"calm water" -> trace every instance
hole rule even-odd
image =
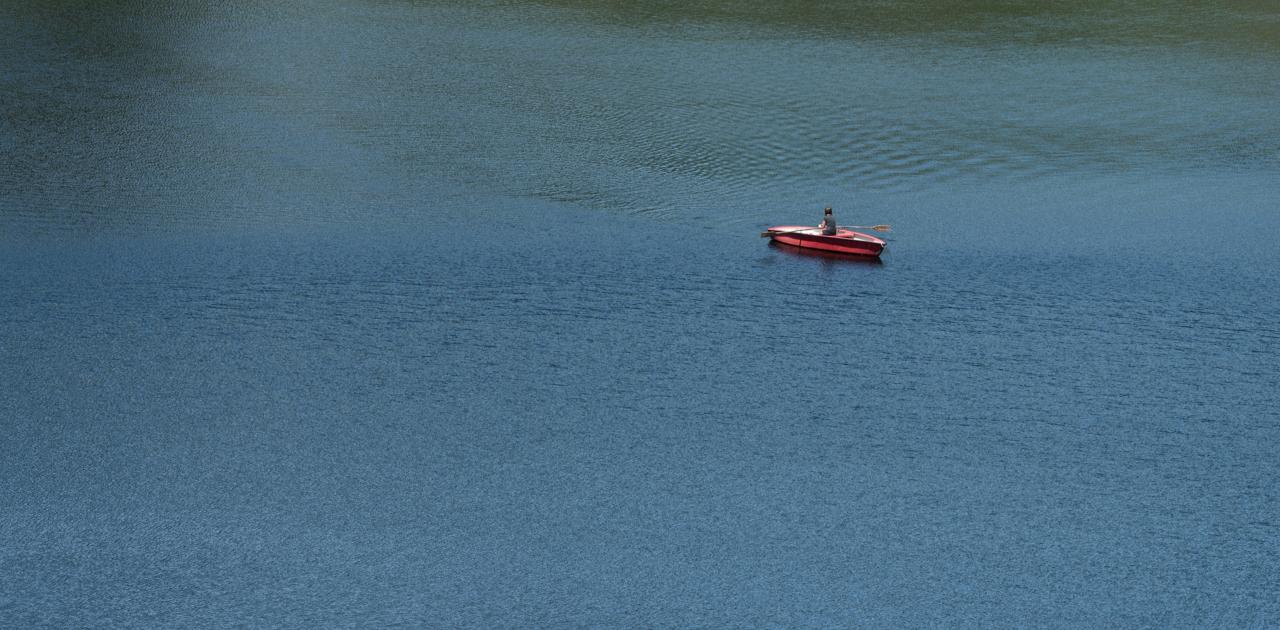
[[[0,2],[0,627],[1021,626],[1259,627],[1280,625],[1280,42],[1280,10],[1272,3],[1097,2],[1081,8],[1046,2],[568,2],[233,2],[176,8],[137,2]],[[845,223],[895,225],[882,265],[803,255],[762,243],[761,227],[818,220],[825,204]]]

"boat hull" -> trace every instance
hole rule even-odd
[[[885,241],[874,236],[845,229],[839,229],[835,235],[824,235],[819,228],[804,226],[776,226],[768,229],[768,233],[772,241],[800,248],[858,256],[879,257],[886,245]]]

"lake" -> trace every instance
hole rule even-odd
[[[1280,623],[1280,195],[1280,10],[1266,2],[971,2],[504,2],[333,0],[162,4],[59,0],[0,12],[0,626],[842,627],[1009,626],[1268,627]],[[827,204],[846,225],[893,224],[881,261],[808,255],[759,238],[770,224],[817,224]]]

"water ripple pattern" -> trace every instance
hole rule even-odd
[[[746,4],[737,13],[703,3],[635,12],[607,4],[573,2],[491,7],[331,1],[308,11],[227,6],[149,15],[134,6],[94,8],[95,20],[78,20],[66,5],[7,9],[6,39],[32,61],[6,70],[3,125],[5,212],[52,225],[229,223],[414,221],[419,199],[458,203],[484,196],[534,197],[604,211],[699,223],[712,211],[752,221],[758,208],[803,207],[870,194],[911,193],[1045,178],[1275,172],[1280,164],[1275,69],[1280,52],[1265,43],[1274,16],[1206,10],[1186,14],[1150,8],[1136,17],[995,5],[949,15],[936,6],[887,8],[883,3],[852,3],[819,20],[816,14]],[[245,193],[246,187],[267,193],[268,205]],[[103,198],[115,200],[112,212],[98,212]]]
[[[295,0],[208,2],[0,1],[0,628],[157,627],[711,627],[1280,627],[1280,164],[1280,23],[1273,2],[948,0],[740,1]],[[893,223],[886,255],[874,261],[814,255],[759,238],[766,225],[815,222],[830,204],[843,224]]]

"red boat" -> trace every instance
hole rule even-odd
[[[762,236],[767,236],[776,242],[801,248],[819,250],[861,256],[879,257],[887,242],[874,236],[842,228],[838,229],[836,235],[823,235],[821,228],[802,226],[776,226],[768,229]]]

